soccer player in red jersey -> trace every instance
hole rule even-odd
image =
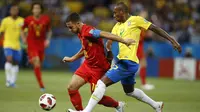
[[[41,91],[45,91],[45,87],[42,80],[41,65],[44,59],[44,52],[45,48],[49,46],[51,35],[50,18],[46,15],[44,15],[42,14],[43,10],[43,6],[39,3],[33,3],[32,6],[32,11],[33,15],[26,17],[24,21],[23,29],[28,29],[27,38],[26,38],[24,30],[22,33],[22,39],[26,44],[27,42],[28,47],[27,49],[30,63],[32,64],[34,68],[34,72],[40,87]]]
[[[85,60],[81,66],[77,69],[72,77],[71,82],[70,82],[68,87],[68,91],[70,98],[70,99],[76,110],[83,110],[82,101],[81,102],[81,97],[78,90],[81,87],[86,83],[89,82],[91,86],[91,92],[93,92],[95,88],[97,82],[105,73],[110,67],[110,64],[107,59],[105,54],[103,41],[102,38],[105,38],[120,42],[126,44],[127,46],[134,42],[132,39],[125,40],[117,36],[107,32],[96,29],[93,27],[85,24],[81,22],[80,16],[76,13],[71,13],[68,17],[66,21],[66,25],[70,31],[76,34],[78,34],[78,36],[82,44],[82,47],[78,53],[71,57],[65,57],[63,58],[63,62],[72,62],[84,56]],[[121,111],[123,107],[124,106],[122,102],[118,102],[108,96],[104,96],[102,100],[98,103],[108,107],[112,107],[116,108],[116,112],[121,112]]]
[[[147,90],[151,90],[155,88],[154,85],[150,84],[149,85],[146,81],[146,65],[147,67],[146,57],[145,55],[143,45],[144,47],[144,40],[146,33],[146,31],[144,30],[142,30],[140,36],[140,40],[138,46],[137,55],[140,61],[139,64],[140,62],[140,68],[139,73],[142,86],[141,85],[142,89]]]

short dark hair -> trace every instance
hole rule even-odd
[[[14,7],[18,7],[18,3],[15,3],[15,2],[11,4],[10,7],[10,8]]]
[[[41,9],[41,13],[42,11],[43,13],[44,9],[43,5],[39,2],[33,2],[31,6],[31,10],[32,12],[33,8],[35,5],[39,5]]]
[[[69,21],[73,22],[77,22],[81,21],[81,18],[79,14],[75,12],[72,13],[67,17],[65,22],[71,22]]]
[[[125,12],[126,13],[130,12],[129,11],[128,7],[124,2],[120,2],[116,4],[116,6],[120,6],[121,10]]]

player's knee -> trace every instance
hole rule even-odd
[[[106,88],[106,86],[103,81],[99,80],[97,82],[97,87],[101,87]]]
[[[124,93],[128,96],[132,96],[133,92],[129,92],[131,93]]]
[[[69,84],[67,87],[68,91],[73,90],[77,90],[81,87],[79,87],[74,84]]]
[[[6,61],[10,63],[13,63],[13,60],[11,56],[7,56],[9,57],[6,57]]]
[[[34,67],[40,67],[40,62],[39,58],[36,57],[32,59],[32,63]]]
[[[132,92],[128,93],[125,94],[128,96],[134,97],[135,98],[139,100],[142,98],[143,98],[144,92],[142,90],[135,88],[136,89]]]

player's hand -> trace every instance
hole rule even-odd
[[[73,59],[70,57],[65,56],[62,61],[62,62],[66,63],[64,62],[73,62]]]
[[[22,38],[22,42],[25,44],[27,44],[27,42],[26,38]]]
[[[173,40],[172,42],[173,48],[179,52],[180,54],[182,51],[182,49],[180,45],[177,41]]]
[[[113,55],[112,51],[107,51],[107,59],[110,64],[111,64],[111,63],[113,59]]]
[[[49,47],[50,43],[50,40],[46,39],[48,40],[45,40],[44,44],[45,48]]]
[[[128,46],[132,45],[136,43],[135,40],[129,38],[125,38],[127,39],[124,39],[126,45]]]

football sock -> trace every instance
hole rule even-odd
[[[13,65],[11,71],[12,75],[11,80],[11,84],[15,84],[19,70],[19,66],[17,65]]]
[[[68,93],[70,97],[71,102],[76,110],[78,111],[83,110],[82,101],[80,94],[78,90],[68,90]]]
[[[83,111],[84,112],[91,112],[93,109],[102,98],[104,96],[106,89],[106,85],[100,80],[98,80],[96,88],[91,97],[89,101],[87,106],[86,107]]]
[[[148,104],[154,108],[157,108],[158,104],[157,106],[157,102],[156,102],[149,97],[141,90],[137,88],[135,88],[133,92],[129,93],[127,93],[127,95],[135,98],[138,99],[138,100]]]
[[[100,104],[101,104],[107,107],[112,107],[117,108],[119,105],[118,101],[116,101],[112,98],[108,96],[103,96],[103,98],[97,103]]]
[[[145,85],[146,83],[146,67],[142,67],[140,70],[140,74],[139,72],[140,76],[140,77],[142,85]]]
[[[8,62],[6,62],[5,65],[5,69],[6,79],[6,83],[10,83],[12,74],[11,72],[12,66],[12,64]]]
[[[35,67],[34,70],[35,75],[40,87],[40,88],[44,88],[44,86],[42,80],[41,68],[39,67]]]

